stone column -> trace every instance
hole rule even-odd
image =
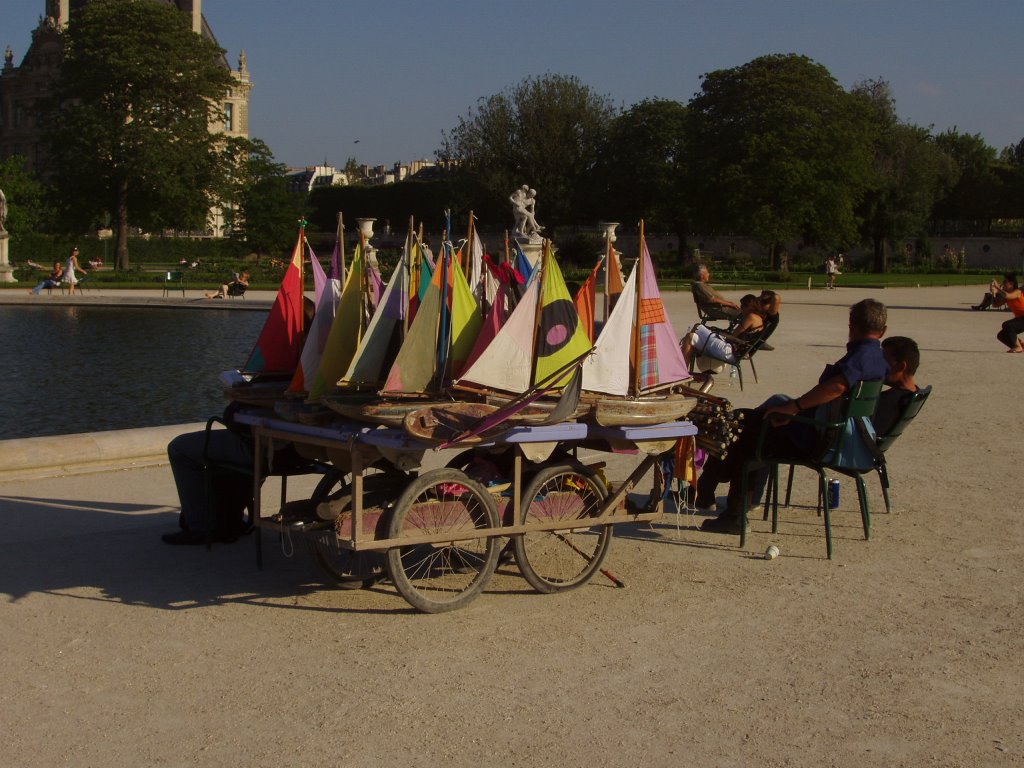
[[[4,229],[0,227],[0,283],[10,283],[17,282],[13,275],[13,270],[10,265],[8,248],[9,238],[9,233]]]

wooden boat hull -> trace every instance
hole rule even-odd
[[[321,402],[333,411],[347,418],[363,423],[402,428],[406,414],[432,404],[443,405],[451,402],[434,402],[423,400],[385,400],[375,397],[371,400],[364,398],[340,395],[330,395],[322,398]]]
[[[587,403],[592,407],[586,419],[602,426],[644,426],[670,422],[680,419],[689,413],[698,403],[698,398],[673,393],[663,396],[644,397],[635,399],[606,397],[587,399]]]
[[[448,442],[466,431],[474,428],[485,418],[500,410],[500,406],[479,402],[450,402],[422,407],[407,413],[402,426],[408,434],[417,439],[438,444]],[[494,440],[512,427],[526,425],[543,421],[548,417],[549,409],[535,408],[531,404],[506,420],[475,436],[459,441],[466,445]]]

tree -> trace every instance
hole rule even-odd
[[[224,198],[230,201],[225,210],[225,218],[232,239],[243,242],[258,255],[265,253],[278,253],[287,249],[294,241],[299,219],[304,215],[304,196],[288,191],[285,166],[275,162],[269,147],[261,140],[232,139],[223,146],[223,166],[233,169]]]
[[[864,100],[872,125],[874,156],[872,177],[859,208],[862,238],[873,243],[873,271],[883,273],[888,269],[886,244],[906,237],[922,235],[935,202],[951,184],[954,169],[927,129],[902,123],[898,120],[890,87],[886,80],[870,79],[857,83],[851,91],[855,96]]]
[[[576,77],[548,74],[543,76],[528,78],[498,94],[485,98],[444,137],[442,147],[436,154],[441,161],[457,161],[463,174],[494,202],[506,199],[516,187],[526,184],[539,190],[539,220],[548,227],[572,221],[578,202],[585,198],[584,185],[616,110],[608,97],[598,95]]]
[[[686,253],[688,214],[685,195],[684,150],[686,135],[686,107],[678,102],[664,99],[650,99],[636,104],[612,122],[594,169],[594,183],[589,186],[594,195],[593,208],[598,217],[609,219],[616,218],[631,223],[643,218],[650,228],[671,230],[678,237],[680,257]]]
[[[211,121],[222,116],[219,105],[233,81],[220,47],[192,32],[184,16],[172,5],[144,0],[93,0],[74,13],[65,34],[64,60],[53,89],[47,138],[53,165],[50,169],[68,223],[85,228],[106,213],[112,214],[116,235],[116,268],[129,268],[127,242],[129,225],[141,227],[204,228],[221,172],[217,162],[221,135],[210,130]]]
[[[44,186],[25,168],[24,159],[19,156],[12,156],[0,161],[0,188],[4,193],[7,200],[8,214],[5,227],[13,235],[22,235],[39,230],[49,218]]]
[[[957,222],[959,227],[967,227],[973,231],[980,229],[988,233],[1000,196],[1001,182],[995,171],[996,161],[996,150],[987,144],[980,134],[960,134],[955,127],[936,136],[936,143],[948,156],[958,169],[958,176],[952,189],[935,205],[935,215],[937,219]]]
[[[690,101],[688,115],[687,165],[691,174],[691,203],[703,232],[744,231],[771,248],[773,266],[779,267],[782,242],[799,238],[835,245],[852,241],[856,234],[855,208],[871,171],[870,143],[863,103],[841,89],[826,68],[801,55],[775,55],[763,56],[737,68],[715,71],[703,76],[701,91]]]

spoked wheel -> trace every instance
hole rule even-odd
[[[384,576],[384,564],[382,554],[375,552],[357,552],[340,546],[332,524],[325,522],[322,528],[307,532],[307,538],[313,557],[318,564],[336,583],[340,589],[370,588]],[[349,482],[350,476],[332,467],[318,483],[310,500],[316,504],[348,498],[350,503],[351,490]]]
[[[462,607],[472,601],[482,590],[494,572],[498,556],[498,538],[480,533],[484,529],[498,527],[499,523],[494,501],[481,484],[455,469],[441,468],[424,473],[409,485],[395,504],[389,530],[389,538],[415,538],[442,536],[443,541],[432,543],[414,543],[389,549],[387,553],[388,570],[397,590],[414,607],[427,613],[438,613]]]
[[[598,571],[610,548],[613,527],[609,524],[593,526],[587,523],[587,519],[600,515],[600,507],[607,494],[605,486],[585,470],[566,464],[542,468],[523,489],[521,500],[521,524],[580,520],[580,526],[561,530],[528,532],[515,537],[515,556],[523,576],[532,587],[542,593],[552,593],[572,589],[585,583]]]

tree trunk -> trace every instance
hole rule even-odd
[[[885,273],[887,270],[887,257],[884,236],[876,235],[872,237],[873,243],[873,251],[874,255],[873,262],[873,271],[876,273]]]
[[[676,233],[678,240],[677,254],[679,259],[679,264],[686,264],[689,260],[687,236],[687,228],[685,224],[676,227]]]
[[[118,183],[116,198],[116,231],[117,229],[115,256],[115,270],[129,270],[128,241],[128,215],[127,206],[128,184],[126,178]]]

